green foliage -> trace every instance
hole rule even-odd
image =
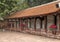
[[[27,0],[30,7],[39,5],[47,3],[52,1],[56,1],[54,0]]]
[[[29,6],[26,0],[20,0],[18,3],[18,10],[22,10],[28,8]]]
[[[0,17],[3,17],[8,14],[12,11],[16,10],[17,2],[14,0],[0,0]]]

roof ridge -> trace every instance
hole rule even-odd
[[[56,2],[60,2],[60,1],[54,1],[52,2],[51,2],[44,4],[32,7],[25,9],[26,10],[38,7],[46,6],[47,5],[52,4]]]

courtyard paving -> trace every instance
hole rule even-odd
[[[40,36],[27,34],[18,32],[15,32],[11,31],[13,32],[6,31],[2,32],[4,31],[0,31],[0,42],[60,42],[60,40],[48,38]]]

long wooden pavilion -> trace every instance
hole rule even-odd
[[[20,11],[14,13],[9,16],[4,20],[7,21],[8,25],[7,26],[9,27],[5,28],[9,30],[20,31],[26,31],[26,30],[31,32],[32,31],[39,31],[39,32],[43,30],[44,31],[47,33],[49,30],[49,26],[53,24],[57,25],[57,31],[60,32],[60,2],[59,1],[55,1],[45,4],[37,6],[30,8]],[[22,26],[22,24],[25,24],[25,26]]]

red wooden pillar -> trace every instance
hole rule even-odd
[[[21,22],[19,17],[19,32],[21,29]]]
[[[26,21],[26,29],[28,29],[28,18]]]
[[[22,22],[23,22],[21,18],[20,20],[20,31],[22,31]]]
[[[54,15],[54,24],[57,25],[57,15]]]
[[[14,30],[17,31],[17,17],[15,20],[15,26]]]
[[[59,16],[59,34],[60,32],[60,14]]]
[[[9,28],[8,23],[9,25],[9,19],[6,20],[7,24],[7,28]]]
[[[57,27],[58,30],[57,21],[57,15],[54,15],[54,23]],[[53,32],[56,36],[57,31],[53,31]]]
[[[34,29],[36,32],[36,18],[34,18]]]
[[[31,27],[31,23],[32,19],[30,17],[29,21],[30,19],[29,23],[30,21],[30,29]]]
[[[19,20],[19,29],[20,27],[20,18]]]
[[[40,16],[40,29],[44,28],[43,27],[43,17],[44,19],[43,15],[41,18]]]
[[[47,34],[47,16],[44,16],[45,21],[44,25],[45,23],[45,31]]]
[[[40,19],[40,27],[42,30],[42,19]]]
[[[5,25],[5,29],[9,27],[7,25],[8,21],[4,19],[6,21],[3,23],[6,23],[6,25],[4,24]]]

